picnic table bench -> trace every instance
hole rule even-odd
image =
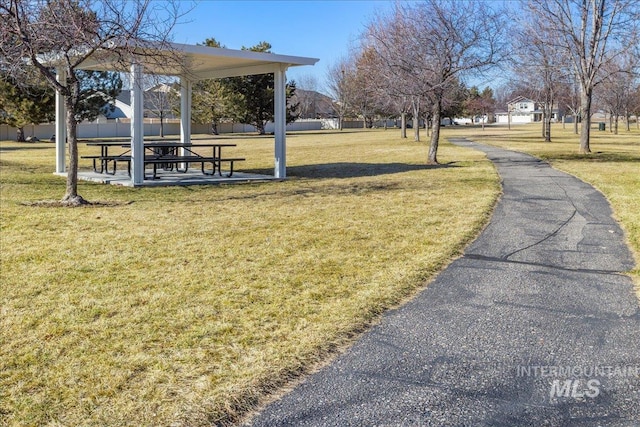
[[[244,161],[246,158],[227,158],[211,157],[195,155],[165,155],[157,157],[146,156],[144,161],[145,165],[149,164],[153,166],[153,178],[157,179],[157,171],[159,167],[165,167],[162,165],[171,165],[171,169],[175,168],[177,172],[186,173],[190,163],[200,163],[202,174],[210,176],[215,175],[217,169],[219,176],[222,176],[222,163],[229,163],[229,173],[226,174],[227,177],[232,177],[234,169],[234,162]],[[212,170],[207,172],[205,164],[211,164]]]
[[[122,161],[127,162],[127,169],[130,176],[130,169],[131,155],[92,155],[90,156],[81,156],[81,158],[86,159],[92,159],[93,163],[93,168],[94,172],[115,175],[117,168],[117,162]],[[113,168],[112,172],[109,172],[109,164],[111,161],[113,164]],[[99,170],[97,165],[99,160],[100,167]]]
[[[234,162],[245,161],[245,158],[235,157],[222,157],[222,147],[234,147],[236,144],[184,144],[177,142],[168,142],[164,141],[144,144],[145,149],[144,166],[151,165],[153,169],[152,179],[158,179],[158,169],[173,170],[183,173],[187,172],[190,164],[200,163],[202,174],[210,176],[215,175],[216,171],[222,177],[222,163],[229,163],[229,171],[225,176],[232,177],[234,170]],[[93,160],[93,170],[98,173],[116,174],[118,161],[127,163],[127,174],[131,175],[131,145],[114,142],[93,142],[86,145],[101,147],[101,155],[80,156],[81,158]],[[116,155],[108,153],[108,148],[115,146],[129,149],[124,152]],[[194,151],[198,148],[212,148],[212,156],[202,155]],[[211,164],[211,170],[206,169],[206,164]],[[177,154],[180,148],[183,154]],[[109,169],[112,163],[112,170]]]

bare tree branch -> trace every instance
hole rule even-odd
[[[66,120],[69,155],[66,193],[62,200],[72,204],[84,203],[84,199],[77,194],[77,180],[78,158],[75,112],[79,108],[80,84],[75,72],[83,67],[85,61],[103,58],[116,59],[120,64],[120,70],[126,70],[134,57],[143,57],[146,62],[166,63],[172,60],[172,56],[160,55],[158,47],[167,47],[172,29],[182,16],[180,12],[182,6],[178,1],[128,0],[1,0],[0,5],[0,15],[2,22],[0,29],[0,71],[19,82],[24,81],[30,67],[35,67],[45,81],[63,97],[67,114]],[[66,77],[64,81],[57,81],[56,69],[65,71]]]

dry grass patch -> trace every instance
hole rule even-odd
[[[79,193],[89,200],[134,202],[117,206],[94,206],[89,209],[25,207],[24,202],[55,199],[64,193],[64,180],[53,175],[55,154],[50,144],[23,145],[4,142],[0,146],[2,277],[0,345],[0,425],[207,425],[234,420],[262,397],[325,356],[384,311],[415,292],[464,247],[485,223],[500,190],[494,169],[481,153],[443,144],[440,159],[454,163],[435,168],[424,166],[427,146],[400,139],[397,131],[294,134],[288,138],[289,181],[258,184],[160,188],[127,188],[81,183]],[[274,140],[246,138],[236,140],[248,163],[241,170],[271,170]]]
[[[450,134],[463,134],[477,141],[531,154],[548,161],[555,167],[576,176],[586,182],[590,183],[605,195],[611,204],[616,218],[625,230],[629,245],[635,254],[636,268],[630,272],[636,284],[637,293],[640,298],[640,208],[640,134],[640,130],[632,128],[629,132],[621,128],[618,135],[597,130],[597,126],[593,125],[591,147],[593,153],[586,155],[578,154],[578,136],[573,133],[570,124],[564,130],[561,124],[554,124],[552,128],[552,143],[542,143],[539,125],[512,126],[511,131],[504,127],[490,127],[484,132],[477,129],[469,129],[447,128]]]

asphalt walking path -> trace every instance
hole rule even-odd
[[[503,195],[487,228],[471,246],[410,303],[390,312],[348,350],[281,399],[268,406],[250,422],[255,426],[640,426],[640,311],[630,278],[620,273],[631,269],[634,263],[606,199],[591,186],[531,156],[458,139],[451,142],[483,151],[496,166],[503,182]]]

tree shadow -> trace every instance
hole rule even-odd
[[[0,152],[13,152],[17,151],[36,150],[51,150],[55,148],[55,146],[53,145],[43,146],[39,146],[29,145],[27,142],[25,146],[20,146],[0,147]]]
[[[600,162],[640,162],[640,156],[633,154],[610,152],[605,152],[600,151],[596,152],[593,152],[589,154],[571,153],[555,153],[551,155],[540,155],[538,156],[548,161],[559,160],[580,161],[597,163]]]
[[[365,163],[343,162],[305,165],[287,167],[287,176],[291,177],[306,178],[353,178],[371,176],[376,176],[401,173],[420,170],[426,170],[458,167],[452,163],[433,165],[397,163]]]

